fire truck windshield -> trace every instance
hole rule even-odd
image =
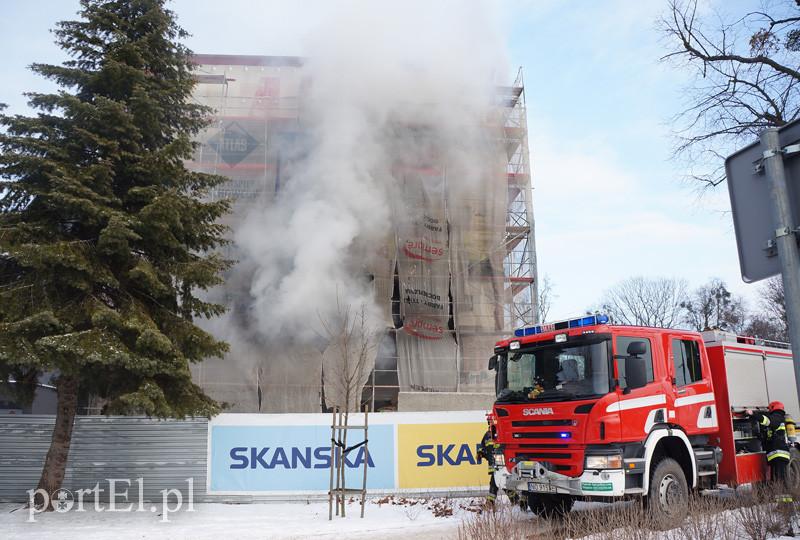
[[[599,335],[575,337],[566,342],[559,343],[549,342],[541,344],[533,344],[498,356],[497,373],[497,402],[520,402],[582,399],[603,395],[609,392],[611,386],[610,363],[610,335]]]

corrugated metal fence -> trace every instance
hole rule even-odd
[[[188,478],[193,479],[193,495],[196,502],[206,500],[207,430],[208,421],[204,419],[170,420],[159,420],[137,417],[82,416],[76,420],[64,485],[68,490],[90,489],[99,483],[107,496],[109,478],[130,480],[130,487],[118,483],[117,492],[128,490],[128,501],[138,500],[137,478],[143,478],[144,500],[161,500],[163,489],[179,489],[185,497],[188,493]],[[28,497],[26,491],[36,487],[50,442],[55,416],[21,415],[0,416],[0,502],[25,502]]]

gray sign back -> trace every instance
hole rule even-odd
[[[725,163],[726,173],[737,243],[742,278],[746,282],[755,282],[781,273],[780,263],[775,247],[768,249],[768,243],[775,238],[775,227],[773,219],[769,187],[763,168],[760,173],[756,171],[763,154],[761,145],[757,142],[738,151],[727,158]],[[791,202],[794,226],[797,227],[797,216],[800,216],[800,189],[796,186],[800,179],[800,154],[784,156],[788,188]],[[800,119],[784,126],[779,133],[781,148],[800,142]]]

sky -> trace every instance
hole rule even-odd
[[[726,281],[733,291],[755,299],[755,286],[742,283],[726,187],[699,197],[693,185],[685,183],[681,164],[671,159],[671,117],[681,110],[687,75],[659,61],[666,46],[655,22],[666,6],[666,0],[608,0],[600,3],[583,0],[496,0],[500,30],[507,41],[510,82],[521,65],[524,74],[531,156],[536,245],[540,280],[549,277],[555,297],[549,319],[568,318],[596,305],[605,290],[628,276],[685,278],[693,288],[716,276]],[[187,45],[197,53],[288,55],[303,55],[303,42],[319,21],[337,5],[331,0],[176,0],[170,5],[191,35]],[[77,0],[1,0],[4,15],[0,20],[0,46],[6,53],[0,65],[0,103],[7,103],[10,113],[28,113],[22,92],[55,89],[26,68],[33,62],[57,63],[65,58],[49,31],[57,21],[73,18],[78,6]],[[744,2],[726,2],[726,8],[733,10]],[[469,10],[469,1],[456,4]]]

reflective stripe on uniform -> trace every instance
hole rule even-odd
[[[767,461],[771,461],[774,459],[781,459],[790,460],[790,453],[785,450],[772,450],[767,455]]]
[[[760,425],[765,427],[768,426],[769,426],[770,422],[769,418],[767,416],[763,415],[759,423]]]

